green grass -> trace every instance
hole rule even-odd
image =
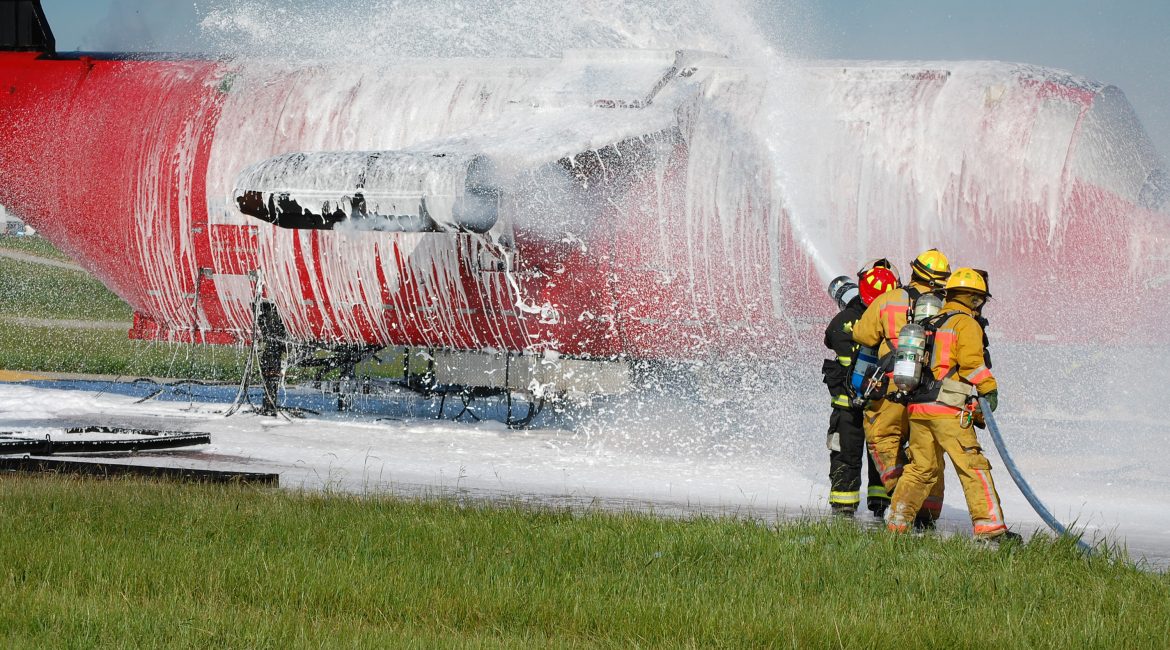
[[[1170,576],[1140,571],[1108,559],[1084,560],[1067,544],[1038,539],[1012,550],[979,548],[962,539],[896,537],[835,522],[794,524],[778,528],[729,519],[678,521],[642,515],[535,511],[519,507],[461,507],[447,501],[416,502],[232,487],[8,477],[0,480],[0,638],[7,647],[550,647],[1170,647]]]
[[[232,347],[131,341],[126,330],[82,329],[59,326],[26,325],[3,320],[5,316],[23,318],[58,320],[85,320],[129,323],[132,318],[132,309],[95,279],[81,272],[0,257],[0,369],[139,376],[182,377],[195,379],[237,381],[244,366],[244,351]],[[52,259],[68,259],[40,237],[0,237],[0,248],[14,249]]]
[[[246,350],[227,346],[189,345],[129,340],[125,331],[34,327],[27,327],[0,322],[0,367],[7,370],[19,370],[136,376],[173,377],[223,381],[238,381],[246,359]]]
[[[76,263],[72,258],[57,249],[47,240],[38,236],[24,236],[0,235],[0,248],[13,250],[61,261]]]
[[[9,259],[0,258],[0,314],[45,319],[71,319],[130,322],[132,315],[130,307],[96,280],[82,272]]]

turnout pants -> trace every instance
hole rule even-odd
[[[888,399],[870,401],[864,411],[864,423],[865,437],[872,461],[876,466],[887,493],[893,496],[903,474],[907,459],[904,449],[909,433],[909,420],[906,406]],[[941,514],[945,484],[940,471],[936,481],[929,486],[929,494],[919,505],[925,518],[936,521]]]
[[[990,463],[982,453],[974,428],[962,429],[957,417],[910,416],[909,460],[892,500],[888,524],[891,531],[902,532],[907,530],[930,490],[930,486],[941,481],[944,454],[949,457],[960,479],[972,521],[974,536],[987,538],[996,537],[1006,531],[998,495],[992,480]]]
[[[863,414],[861,409],[849,409],[833,408],[828,433],[828,447],[830,451],[830,504],[834,509],[855,510],[861,500],[862,469],[863,457],[868,456],[863,428]],[[866,495],[867,509],[880,513],[885,511],[890,501],[875,462],[871,457],[868,461],[868,490]]]

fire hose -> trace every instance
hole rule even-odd
[[[1092,553],[1092,549],[1080,536],[1069,532],[1068,528],[1059,522],[1051,513],[1040,500],[1023,477],[1007,450],[999,429],[992,415],[991,409],[984,397],[979,397],[979,406],[988,429],[999,453],[1005,464],[1011,477],[1028,502],[1045,523],[1060,536],[1066,536],[1075,539],[1078,549],[1087,555]]]

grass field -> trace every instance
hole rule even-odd
[[[45,319],[75,319],[130,322],[133,312],[126,304],[96,280],[82,272],[16,260],[0,258],[0,313]]]
[[[135,376],[185,377],[212,380],[237,380],[245,357],[243,350],[220,346],[185,346],[128,340],[127,332],[132,313],[131,308],[96,280],[79,271],[9,259],[0,258],[0,358],[0,368],[11,370],[30,370]],[[49,255],[53,248],[37,237],[0,237],[0,246],[55,259],[61,255]],[[124,323],[127,329],[97,329],[68,326],[72,320]],[[51,321],[60,320],[61,324],[42,322],[28,324],[2,320],[6,317]]]
[[[59,261],[74,262],[71,258],[57,249],[47,240],[39,236],[26,236],[0,235],[0,248],[8,249],[35,255]]]
[[[772,527],[732,519],[677,521],[642,515],[539,511],[506,505],[491,507],[231,487],[11,477],[0,480],[0,637],[7,647],[576,647],[1072,647],[1170,648],[1170,578],[1099,559],[1084,560],[1067,544],[1037,540],[1012,550],[980,548],[961,538],[900,538],[830,521]]]
[[[168,377],[226,381],[238,381],[248,352],[234,347],[182,345],[128,340],[126,331],[25,326],[0,323],[0,365],[3,369],[96,374],[127,377]]]
[[[183,345],[129,340],[127,335],[132,309],[94,278],[78,271],[0,257],[0,369],[134,376],[179,377],[206,380],[239,381],[246,357],[246,350],[226,346]],[[55,260],[69,260],[43,238],[2,236],[0,247]],[[98,329],[70,326],[69,320],[126,323],[126,329]],[[7,317],[48,321],[60,320],[60,324],[40,322],[29,324],[3,320]]]

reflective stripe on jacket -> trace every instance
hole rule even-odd
[[[855,297],[833,318],[827,327],[824,338],[824,344],[835,353],[838,366],[840,370],[840,381],[830,383],[826,379],[831,394],[833,407],[847,409],[853,408],[849,387],[850,377],[852,372],[857,345],[853,342],[853,327],[866,308],[859,297]]]
[[[853,328],[853,340],[861,345],[877,348],[879,358],[883,357],[892,349],[896,349],[898,336],[901,329],[907,323],[911,300],[907,288],[900,288],[880,295],[871,303]],[[930,292],[930,287],[916,283],[909,285],[920,293]]]

